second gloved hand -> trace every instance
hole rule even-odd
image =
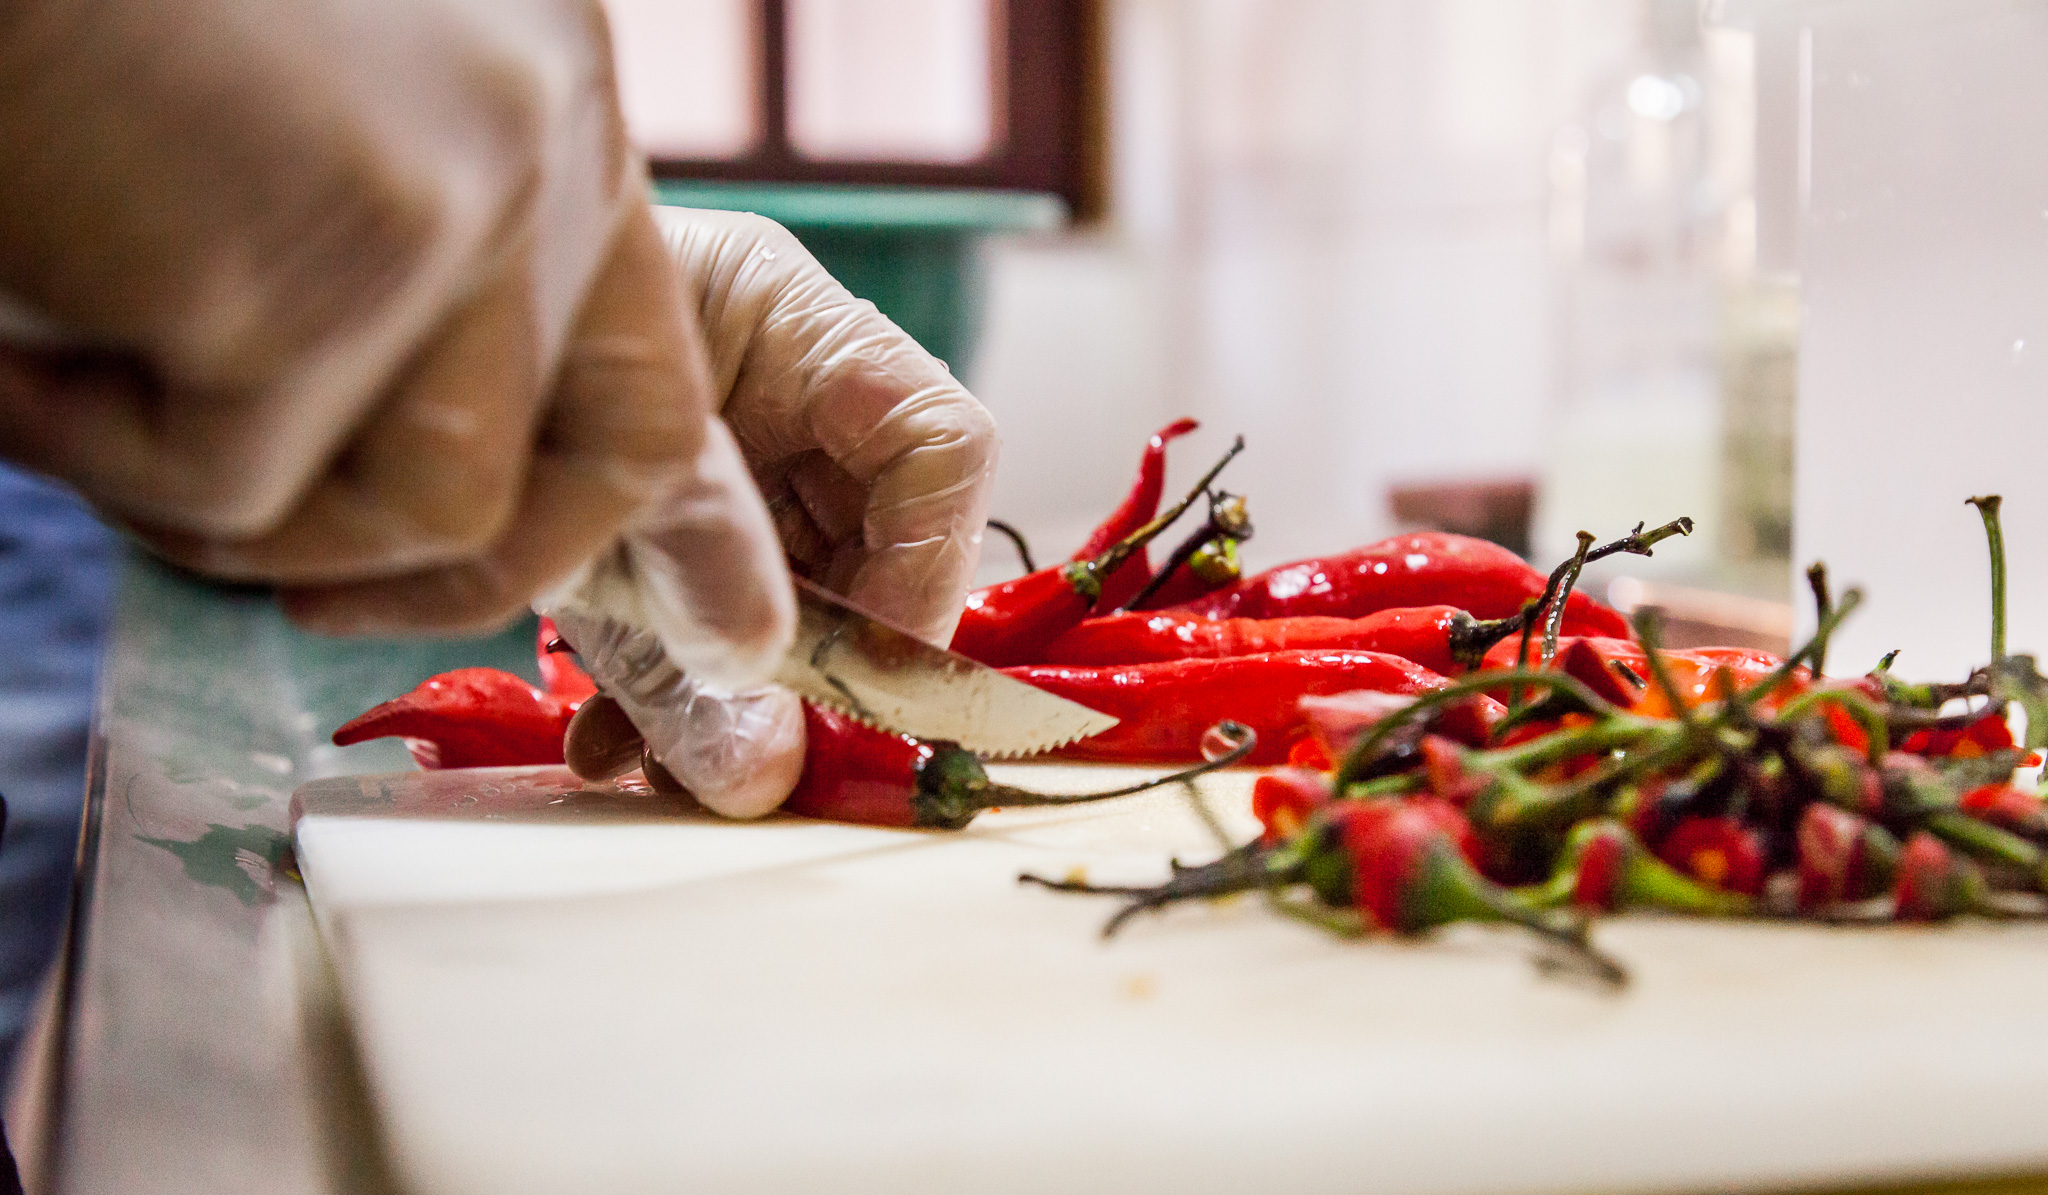
[[[616,546],[539,604],[644,734],[651,752],[705,805],[728,816],[758,816],[786,798],[801,771],[804,741],[800,703],[785,690],[758,687],[787,648],[787,615],[758,619],[753,651],[736,658],[726,645],[747,640],[725,579],[738,567],[774,567],[775,544],[804,573],[937,644],[948,642],[977,559],[997,447],[993,421],[944,366],[877,311],[833,280],[788,231],[761,217],[737,213],[656,208],[687,304],[693,302],[724,424],[774,523],[772,536],[719,507],[734,487],[711,487],[704,496],[683,493],[646,511]],[[658,642],[680,670],[649,669],[649,640]],[[651,634],[636,639],[626,625],[642,626]]]

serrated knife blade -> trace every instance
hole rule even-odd
[[[1110,729],[1119,720],[1014,679],[982,663],[935,646],[801,578],[795,578],[798,618],[795,641],[773,679],[808,699],[883,729],[927,739],[952,741],[976,753],[1000,758],[1034,754]]]

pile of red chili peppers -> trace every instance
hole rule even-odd
[[[1819,613],[1816,634],[1788,658],[1741,649],[1661,650],[1655,616],[1638,617],[1631,636],[1561,634],[1555,594],[1545,595],[1540,641],[1506,639],[1486,655],[1487,668],[1407,697],[1365,692],[1299,702],[1325,759],[1260,776],[1252,794],[1261,837],[1152,888],[1109,887],[1025,877],[1054,888],[1128,896],[1109,933],[1137,912],[1184,900],[1263,889],[1280,907],[1350,933],[1372,926],[1404,934],[1459,920],[1516,922],[1563,944],[1597,976],[1619,982],[1622,970],[1590,948],[1585,931],[1590,915],[1643,908],[1688,915],[1799,918],[1836,922],[1939,921],[1964,913],[2004,919],[2048,914],[2048,803],[2015,773],[2039,765],[2048,739],[2048,685],[2033,657],[2005,651],[2005,566],[1997,496],[1975,499],[1990,540],[1993,593],[1991,661],[1957,683],[1910,685],[1891,676],[1889,657],[1861,676],[1825,675],[1828,636],[1861,600],[1855,589],[1834,600],[1821,565],[1808,571]],[[1584,534],[1577,557],[1559,570],[1565,592],[1592,551]],[[2006,717],[2014,705],[2026,713],[2026,742],[2015,742]]]
[[[1692,530],[1685,519],[1599,547],[1583,532],[1578,553],[1547,576],[1499,546],[1443,532],[1415,534],[1239,577],[1236,546],[1252,534],[1243,498],[1209,488],[1242,441],[1177,505],[1159,516],[1167,443],[1195,427],[1183,419],[1151,437],[1130,495],[1071,560],[971,594],[952,648],[1120,719],[1113,730],[1062,750],[1067,758],[1172,764],[1288,764],[1255,782],[1261,837],[1151,888],[1052,887],[1129,896],[1112,930],[1134,913],[1187,899],[1263,889],[1285,910],[1349,932],[1374,927],[1409,934],[1461,919],[1518,923],[1546,937],[1604,979],[1622,974],[1586,940],[1589,915],[1639,907],[1696,915],[1801,917],[1843,921],[2037,915],[2048,909],[2048,804],[2014,777],[2048,741],[2048,686],[2031,657],[2004,650],[2004,559],[1996,497],[1975,499],[1990,538],[1994,589],[1992,661],[1955,684],[1907,685],[1879,667],[1849,679],[1824,674],[1828,636],[1861,598],[1853,589],[1834,602],[1819,565],[1810,574],[1819,612],[1817,633],[1787,659],[1743,648],[1661,649],[1654,619],[1627,620],[1574,589],[1585,564],[1616,552],[1648,555],[1659,541]],[[400,734],[424,767],[560,763],[569,725],[625,724],[625,736],[594,751],[570,733],[569,763],[588,778],[609,778],[644,762],[629,727],[566,654],[543,650],[544,690],[488,668],[447,673],[343,726],[336,743]],[[990,782],[972,756],[948,744],[923,743],[810,708],[808,761],[789,811],[872,824],[957,828],[981,808],[1046,800]],[[1147,544],[1205,496],[1207,518],[1154,570]],[[2015,743],[2005,717],[2015,703],[2027,712],[2027,742]],[[1228,756],[1206,759],[1202,744],[1226,721]]]

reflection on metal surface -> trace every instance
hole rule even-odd
[[[200,883],[225,890],[246,905],[258,905],[274,892],[276,871],[285,865],[290,853],[289,837],[262,825],[227,826],[211,822],[199,838],[189,841],[135,835],[139,841],[165,849],[180,859],[187,877]]]

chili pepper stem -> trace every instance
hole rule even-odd
[[[1824,703],[1838,704],[1862,726],[1868,740],[1867,757],[1872,766],[1880,765],[1889,743],[1890,729],[1884,710],[1861,694],[1851,690],[1831,690],[1810,691],[1786,703],[1777,713],[1777,722],[1788,723]]]
[[[2009,864],[2038,877],[2047,859],[2041,849],[2024,839],[1956,810],[1943,810],[1928,816],[1925,827],[1941,838],[1979,859]]]
[[[1335,772],[1332,781],[1335,791],[1343,792],[1398,730],[1415,723],[1422,715],[1462,699],[1485,693],[1506,684],[1527,685],[1568,694],[1599,718],[1613,717],[1618,711],[1581,682],[1565,674],[1514,669],[1472,673],[1445,686],[1420,695],[1404,707],[1381,719],[1355,742]]]
[[[1826,618],[1820,620],[1813,637],[1791,654],[1772,672],[1740,693],[1732,705],[1746,708],[1783,685],[1792,675],[1797,666],[1812,655],[1819,640],[1837,628],[1845,618],[1859,606],[1862,599],[1862,590],[1853,587],[1844,593]]]
[[[1526,602],[1518,613],[1500,619],[1476,620],[1452,630],[1452,657],[1469,666],[1477,666],[1489,649],[1516,632],[1524,632],[1523,644],[1518,655],[1518,666],[1526,667],[1534,623],[1539,611],[1547,610],[1573,561],[1567,561],[1553,570],[1542,593]],[[1694,525],[1690,518],[1681,518],[1645,533],[1640,522],[1630,535],[1587,551],[1580,567],[1619,553],[1653,556],[1654,545],[1676,535],[1690,535]],[[1560,606],[1566,599],[1558,596]]]
[[[1969,498],[1966,502],[1978,509],[1985,528],[1990,559],[1992,628],[1991,633],[1991,655],[1994,666],[2006,657],[2006,566],[2000,514],[2002,496],[1994,494]]]
[[[1258,737],[1253,729],[1240,723],[1226,721],[1215,727],[1233,744],[1225,754],[1186,769],[1115,789],[1079,794],[1044,794],[986,780],[969,784],[974,810],[999,807],[1040,807],[1088,803],[1134,794],[1170,784],[1187,782],[1206,773],[1230,766],[1242,760],[1257,747]]]
[[[1500,921],[1517,925],[1563,947],[1595,977],[1616,988],[1627,984],[1626,970],[1591,945],[1585,918],[1525,906],[1507,893],[1481,881],[1446,842],[1433,844],[1422,862],[1416,904],[1427,907],[1446,920]]]
[[[1066,566],[1066,575],[1078,592],[1092,600],[1100,596],[1102,580],[1159,533],[1176,521],[1200,498],[1205,495],[1214,479],[1245,447],[1244,437],[1237,436],[1231,447],[1180,501],[1090,561],[1075,562]]]
[[[1277,869],[1275,853],[1255,840],[1209,863],[1188,868],[1172,860],[1172,875],[1164,884],[1149,886],[1123,886],[1097,885],[1075,880],[1054,880],[1028,873],[1018,876],[1019,883],[1033,884],[1056,891],[1098,895],[1119,895],[1133,898],[1102,927],[1102,937],[1111,938],[1136,914],[1186,900],[1212,898],[1293,882],[1289,868],[1299,865],[1282,863]]]
[[[985,524],[988,529],[996,531],[1010,541],[1018,554],[1024,573],[1029,574],[1037,571],[1030,545],[1023,533],[1010,523],[997,519],[988,519]]]
[[[1691,708],[1678,688],[1661,653],[1661,616],[1654,608],[1644,607],[1636,611],[1632,619],[1632,626],[1644,650],[1646,667],[1652,682],[1669,706],[1673,717],[1690,730],[1694,728],[1695,721]]]
[[[1827,567],[1823,561],[1815,561],[1806,571],[1806,576],[1815,601],[1817,625],[1827,622],[1834,607],[1829,585]],[[1822,678],[1827,646],[1826,634],[1818,635],[1810,663],[1811,675],[1817,680]]]
[[[1567,562],[1563,576],[1555,595],[1551,598],[1544,619],[1540,665],[1547,668],[1556,657],[1558,640],[1568,599],[1587,561],[1588,554],[1595,542],[1594,536],[1582,529],[1577,534],[1578,547],[1572,559]]]
[[[1183,566],[1204,546],[1215,541],[1228,539],[1241,542],[1251,538],[1253,531],[1243,497],[1219,490],[1210,496],[1209,517],[1202,526],[1177,545],[1164,564],[1142,588],[1118,608],[1117,613],[1135,610],[1165,586],[1175,570]]]

